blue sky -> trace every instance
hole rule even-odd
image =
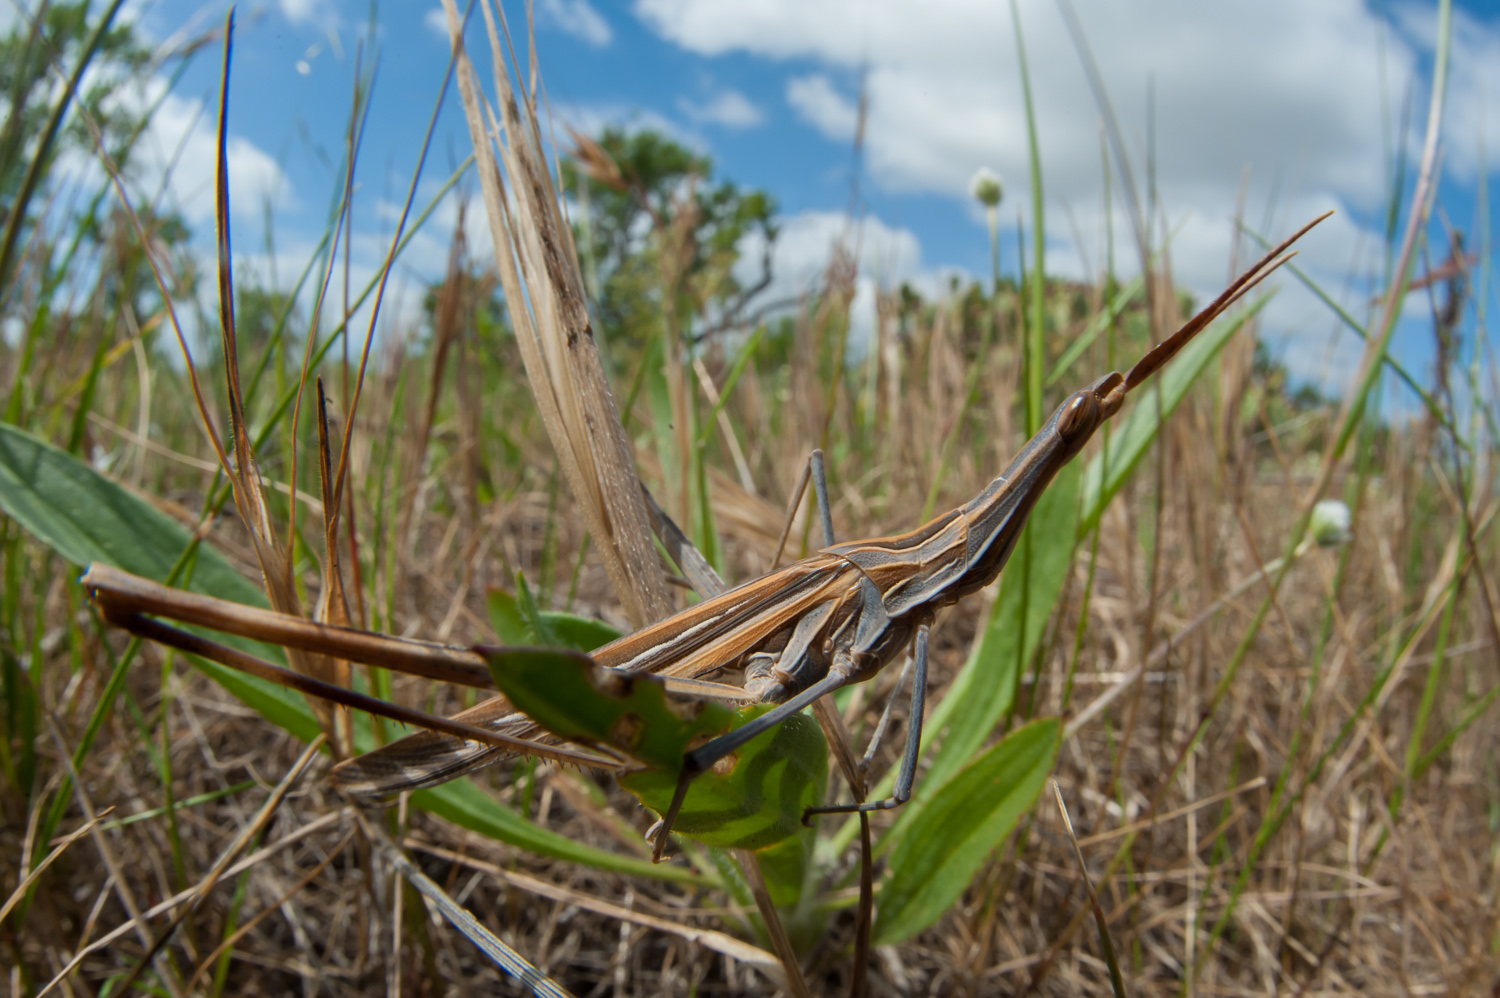
[[[784,212],[777,259],[781,291],[808,285],[840,231],[850,199],[852,124],[862,78],[870,99],[865,155],[859,178],[863,290],[907,280],[936,292],[951,272],[986,273],[990,262],[982,217],[966,191],[975,168],[989,165],[1005,178],[1003,270],[1016,269],[1016,221],[1032,225],[1024,115],[1010,4],[1002,2],[719,0],[537,0],[536,45],[554,120],[592,129],[606,122],[662,129],[712,157],[721,176],[772,192]],[[1076,0],[1140,178],[1144,176],[1148,112],[1154,94],[1156,172],[1179,284],[1207,296],[1228,276],[1232,213],[1243,181],[1249,219],[1279,235],[1327,207],[1341,212],[1305,243],[1302,262],[1361,315],[1381,256],[1380,229],[1401,108],[1410,93],[1413,156],[1425,123],[1436,11],[1429,3],[1374,6],[1352,0],[1232,2]],[[356,263],[372,271],[406,185],[449,55],[435,4],[384,4],[372,35],[367,5],[338,0],[284,0],[241,14],[230,100],[236,243],[247,265],[265,266],[262,204],[271,196],[278,277],[294,273],[321,231],[334,186],[358,45],[380,56],[371,127],[361,156]],[[1086,279],[1102,266],[1103,207],[1099,114],[1055,0],[1022,0],[1018,6],[1029,58],[1044,170],[1049,272]],[[1477,244],[1476,197],[1486,169],[1484,147],[1500,135],[1500,9],[1470,1],[1459,6],[1443,149],[1442,212]],[[183,150],[172,190],[208,244],[213,111],[193,115],[217,91],[217,55],[194,64],[164,109],[159,147]],[[1289,280],[1267,314],[1265,333],[1298,375],[1336,388],[1360,356],[1357,341]],[[164,0],[137,8],[138,24],[157,40],[218,21],[224,8]],[[430,192],[470,148],[455,93],[450,92],[423,186]],[[1424,376],[1432,359],[1426,297],[1414,294],[1398,336],[1398,353]],[[451,209],[404,261],[404,275],[427,279],[443,268]],[[1120,271],[1136,270],[1125,217],[1116,211],[1116,257]],[[483,71],[488,47],[472,27],[469,42]],[[506,11],[519,27],[525,7],[512,3]]]

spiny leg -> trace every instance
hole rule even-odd
[[[860,812],[893,809],[910,799],[920,752],[921,736],[925,707],[930,623],[924,621],[917,629],[913,659],[913,672],[912,707],[902,765],[892,797],[884,800],[846,805],[836,805],[808,808],[804,814],[804,822],[814,814]]]
[[[840,689],[847,681],[845,675],[831,669],[828,675],[808,689],[737,729],[714,739],[686,754],[672,801],[662,819],[652,830],[654,834],[652,862],[660,862],[670,833],[684,802],[691,783],[699,776],[708,771],[719,761],[793,714],[797,713],[822,696]]]

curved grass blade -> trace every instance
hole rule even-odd
[[[571,998],[571,994],[513,948],[498,938],[472,914],[418,868],[377,824],[364,820],[361,815],[361,824],[367,834],[376,842],[384,856],[441,915],[446,921],[467,938],[493,962],[513,976],[529,991],[540,998]]]

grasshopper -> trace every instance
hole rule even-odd
[[[1111,372],[1069,396],[1006,468],[973,499],[904,534],[835,543],[822,467],[815,453],[811,468],[826,547],[809,557],[717,595],[591,652],[593,663],[608,669],[660,677],[673,692],[774,704],[774,709],[685,753],[671,804],[651,832],[654,860],[659,861],[692,782],[767,729],[842,687],[869,679],[912,647],[911,712],[899,775],[889,799],[809,808],[803,820],[820,813],[877,811],[897,807],[910,799],[920,752],[931,628],[937,612],[992,583],[1005,567],[1031,511],[1054,477],[1122,407],[1128,394],[1168,362],[1186,343],[1284,262],[1288,248],[1325,217],[1325,213],[1269,252],[1181,328],[1145,354],[1127,373]],[[448,718],[432,718],[353,694],[260,663],[261,674],[304,691],[423,726],[423,730],[333,768],[333,784],[354,795],[379,795],[443,783],[519,750],[574,764],[613,766],[610,758],[537,743],[544,731],[500,696]],[[471,650],[372,635],[256,611],[255,636],[478,688],[494,688],[483,658]],[[247,656],[143,616],[161,612],[194,624],[243,633],[238,615],[213,606],[217,601],[183,595],[111,569],[93,567],[84,579],[110,620],[133,631],[240,668]],[[656,529],[668,549],[707,595],[724,588],[672,522],[656,509]],[[744,670],[743,688],[705,681],[706,677],[732,667]]]

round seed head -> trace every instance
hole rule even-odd
[[[994,171],[987,167],[981,167],[975,173],[970,183],[970,192],[977,200],[987,208],[992,209],[998,206],[1003,197],[1003,187],[1000,177]]]
[[[1352,521],[1351,513],[1347,505],[1339,500],[1323,500],[1316,504],[1313,511],[1310,526],[1311,533],[1317,543],[1324,547],[1334,547],[1348,542],[1352,537],[1351,525]]]

